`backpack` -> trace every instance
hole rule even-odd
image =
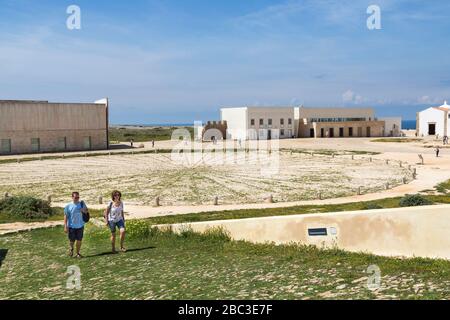
[[[89,211],[85,213],[82,212],[82,217],[84,222],[87,223],[88,223],[90,219],[90,215]],[[84,201],[81,201],[81,208],[83,209],[85,205]]]
[[[104,216],[104,217],[108,222],[109,220],[109,216],[112,208],[113,202],[110,202],[108,206],[107,210]]]

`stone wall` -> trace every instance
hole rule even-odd
[[[208,121],[203,129],[202,138],[205,141],[211,141],[213,136],[216,140],[226,140],[227,136],[227,121]]]
[[[90,104],[80,103],[50,103],[43,101],[0,101],[0,141],[3,140],[3,145],[10,141],[11,148],[10,152],[0,149],[0,154],[16,154],[42,152],[93,150],[108,148],[108,104],[106,99],[106,103],[94,103]],[[39,139],[40,147],[38,151],[32,148],[32,139]],[[86,141],[90,137],[90,146]],[[62,142],[65,137],[65,149]]]

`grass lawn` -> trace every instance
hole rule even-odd
[[[448,194],[450,191],[450,180],[443,182],[439,184],[435,187],[436,189],[439,193]]]
[[[153,140],[157,141],[166,140],[170,140],[172,136],[173,131],[177,129],[185,129],[189,131],[192,138],[194,133],[194,127],[156,127],[152,128],[133,129],[125,128],[109,128],[109,137],[111,142],[124,142],[134,140],[134,142],[147,142]]]
[[[423,139],[413,138],[381,138],[377,139],[374,139],[369,142],[389,142],[402,143],[421,142],[422,140]]]
[[[108,234],[91,225],[87,228],[83,251],[85,258],[80,260],[67,257],[66,237],[60,227],[0,237],[0,299],[328,299],[388,299],[392,298],[413,299],[450,299],[450,262],[441,260],[415,259],[396,259],[332,250],[323,251],[312,247],[298,246],[279,246],[230,241],[223,234],[215,233],[200,235],[188,232],[181,235],[152,231],[146,236],[139,232],[127,242],[129,252],[116,255],[109,255]],[[381,286],[376,292],[367,289],[367,268],[371,265],[377,265],[381,271]],[[66,285],[68,277],[67,267],[77,265],[81,271],[81,290],[67,290]]]
[[[178,215],[154,217],[145,220],[154,225],[161,224],[169,224],[191,222],[237,219],[260,217],[289,215],[315,213],[350,211],[373,209],[394,208],[399,208],[401,197],[395,197],[371,201],[347,203],[343,204],[317,205],[307,205],[282,208],[254,209],[237,210],[210,212]],[[422,196],[436,204],[450,204],[450,195],[427,195]]]

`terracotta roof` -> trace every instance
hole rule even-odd
[[[432,107],[435,109],[440,110],[445,112],[446,111],[450,111],[450,109],[443,107]]]

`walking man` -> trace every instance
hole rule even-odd
[[[82,255],[80,253],[84,231],[84,226],[83,213],[87,213],[88,209],[84,202],[85,201],[80,201],[80,196],[79,192],[72,192],[72,202],[66,205],[64,212],[64,232],[68,235],[70,248],[69,252],[69,256],[73,258],[74,252],[74,245],[76,248],[76,258],[82,258]]]
[[[435,153],[436,151],[436,157],[439,157],[440,149],[439,147],[436,147]]]

